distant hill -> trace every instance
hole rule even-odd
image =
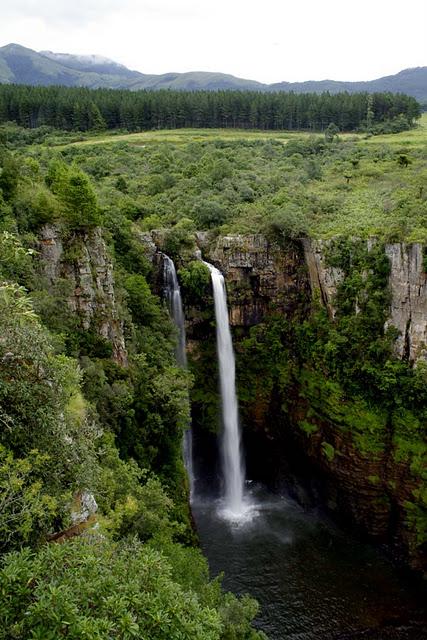
[[[389,91],[406,93],[427,106],[427,66],[403,70],[396,74],[370,81],[350,82],[327,80],[292,83],[284,82],[269,84],[238,78],[229,74],[205,72],[169,73],[160,75],[146,74],[132,70],[107,58],[94,55],[76,55],[46,51],[37,52],[17,44],[10,44],[0,48],[0,83],[9,83],[39,85],[55,85],[115,88],[125,88],[133,90],[144,89],[205,90],[220,90],[229,89],[240,90],[312,92],[317,93],[327,91],[334,93],[343,91],[354,92],[360,91],[375,92]]]
[[[269,85],[269,90],[281,91],[310,92],[318,93],[327,91],[334,93],[345,91],[352,92],[382,92],[389,91],[394,93],[398,92],[406,94],[416,98],[420,102],[427,103],[427,66],[412,68],[403,70],[396,74],[369,81],[350,82],[329,80],[317,81],[310,81],[295,83],[282,82]]]

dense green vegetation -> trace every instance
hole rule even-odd
[[[175,332],[164,306],[148,285],[150,267],[134,235],[130,217],[101,209],[89,175],[58,157],[45,164],[23,154],[12,155],[3,146],[0,156],[0,527],[2,563],[0,582],[0,638],[133,638],[214,638],[250,640],[263,637],[250,626],[258,605],[248,597],[239,599],[222,591],[218,580],[210,582],[206,562],[195,544],[188,511],[188,495],[181,454],[182,435],[189,422],[189,376],[177,367],[174,356]],[[65,273],[52,283],[47,279],[40,262],[37,232],[46,223],[54,224],[60,235],[65,263],[73,273],[79,273],[87,245],[101,254],[105,249],[96,228],[101,223],[115,258],[115,290],[118,312],[108,308],[101,290],[97,290],[99,308],[88,328],[79,313],[70,313],[71,282]],[[104,317],[117,324],[115,313],[120,313],[126,339],[127,364],[114,359],[114,344],[100,333],[99,323]],[[86,521],[80,522],[81,501],[88,493],[94,496],[99,510]],[[98,274],[91,256],[87,276],[96,285]],[[66,540],[82,533],[81,540]]]
[[[272,237],[292,236],[331,237],[340,234],[367,237],[373,235],[388,239],[426,240],[427,220],[425,118],[418,130],[395,136],[376,136],[368,139],[345,137],[326,140],[324,136],[264,137],[262,133],[246,138],[244,133],[236,133],[232,139],[218,131],[213,137],[193,134],[189,143],[188,135],[174,138],[167,132],[149,137],[105,138],[109,145],[81,143],[46,149],[34,146],[26,151],[25,168],[32,157],[45,172],[51,159],[60,157],[69,164],[74,163],[90,175],[95,184],[105,220],[117,243],[117,234],[135,222],[141,230],[166,227],[177,237],[196,229],[219,228],[221,232],[262,232]],[[21,144],[25,130],[5,126],[3,134],[11,148]],[[37,202],[48,197],[45,190],[29,185],[21,193],[21,198]],[[36,214],[29,211],[25,218],[31,220]],[[32,203],[30,209],[38,208]]]
[[[102,638],[113,637],[250,639],[261,637],[249,625],[257,604],[222,593],[218,581],[209,582],[206,564],[196,548],[189,520],[185,474],[181,459],[181,438],[189,420],[191,395],[194,416],[214,430],[217,420],[217,397],[212,384],[216,376],[213,340],[207,340],[191,375],[177,368],[174,355],[176,336],[144,252],[144,231],[157,228],[167,252],[177,260],[184,296],[205,329],[212,321],[208,273],[194,258],[194,231],[262,233],[282,244],[306,236],[330,239],[328,261],[344,270],[334,321],[322,309],[292,324],[276,317],[252,330],[239,344],[239,391],[244,417],[254,401],[268,403],[273,391],[281,400],[280,421],[291,412],[286,400],[296,387],[313,412],[297,426],[308,434],[316,429],[316,416],[341,423],[353,434],[356,445],[368,456],[376,456],[393,440],[397,458],[424,482],[407,506],[409,526],[416,528],[420,545],[426,540],[424,437],[427,405],[425,367],[414,368],[392,356],[393,332],[383,333],[388,301],[387,278],[389,266],[381,249],[384,241],[407,239],[427,243],[426,145],[424,127],[395,136],[339,136],[332,126],[321,136],[230,132],[170,132],[100,138],[70,145],[68,134],[7,124],[0,128],[0,486],[4,499],[0,504],[0,530],[4,560],[0,583],[0,638]],[[101,252],[99,226],[114,262],[115,316],[98,290],[98,310],[87,327],[78,313],[70,313],[70,273],[79,274],[88,245]],[[60,546],[48,541],[73,529],[70,511],[84,492],[93,493],[98,504],[97,529],[88,524],[83,537]],[[57,229],[68,268],[51,283],[41,265],[39,236],[46,223]],[[128,362],[114,358],[115,345],[99,328],[107,316],[115,326],[122,322]],[[83,275],[93,283],[99,275],[92,261]],[[328,461],[339,455],[327,441],[321,446]],[[368,253],[363,238],[376,235],[378,244]],[[129,578],[125,585],[120,578],[124,571]]]
[[[110,129],[123,129],[134,131],[188,127],[225,127],[259,129],[324,131],[332,123],[341,131],[372,130],[379,126],[390,132],[409,129],[420,115],[420,107],[415,99],[403,94],[381,93],[304,94],[227,91],[210,92],[178,91],[128,91],[56,87],[38,87],[14,85],[0,85],[0,123],[13,121],[22,126],[32,128],[47,126],[59,129],[79,131]]]

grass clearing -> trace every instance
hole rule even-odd
[[[144,131],[136,133],[109,133],[95,134],[83,140],[57,145],[56,148],[89,146],[94,145],[109,145],[121,143],[126,143],[136,146],[159,143],[184,144],[218,140],[231,141],[274,141],[286,144],[289,140],[301,139],[323,135],[319,132],[301,131],[297,132],[284,130],[274,131],[224,128],[220,129],[199,129],[183,128],[181,129]],[[348,133],[344,132],[339,134],[340,140],[357,141],[362,145],[376,146],[389,145],[395,148],[416,148],[427,143],[427,113],[424,113],[420,120],[419,126],[415,129],[398,134],[388,134],[369,137],[363,134]]]
[[[239,129],[183,129],[149,131],[126,134],[98,134],[81,141],[77,141],[62,145],[58,145],[57,149],[68,146],[86,146],[102,144],[128,143],[136,146],[166,142],[176,144],[185,144],[197,142],[204,142],[217,140],[232,141],[266,141],[270,140],[285,143],[293,139],[298,139],[321,135],[317,132],[272,131]],[[352,133],[344,133],[339,136],[345,139],[359,139],[363,136]]]

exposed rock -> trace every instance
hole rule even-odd
[[[288,434],[309,462],[311,467],[322,474],[322,493],[329,509],[359,528],[363,533],[394,550],[400,558],[414,569],[421,572],[425,571],[427,562],[426,551],[417,546],[417,533],[413,526],[409,526],[407,504],[414,501],[414,493],[419,489],[420,481],[411,472],[408,461],[397,462],[395,446],[392,442],[386,444],[382,450],[375,453],[362,451],[355,445],[351,430],[319,416],[312,418],[310,407],[300,396],[291,407],[289,416],[292,427]],[[301,420],[311,421],[317,428],[310,435],[297,426]],[[332,455],[327,456],[324,448],[326,443],[331,446]]]
[[[208,246],[205,250],[206,259],[220,268],[226,280],[231,324],[235,326],[250,326],[261,322],[268,313],[279,312],[290,315],[307,300],[308,280],[301,248],[298,244],[290,243],[285,247],[269,242],[263,235],[233,235],[218,238],[215,244]]]
[[[393,326],[399,330],[400,334],[395,343],[395,352],[400,357],[405,358],[412,362],[416,362],[419,358],[427,359],[427,276],[423,267],[423,248],[421,244],[394,243],[385,245],[385,252],[390,260],[391,270],[389,280],[389,284],[391,296],[390,316],[386,323],[385,328]],[[327,266],[325,256],[329,241],[316,241],[304,239],[303,243],[306,262],[310,278],[310,282],[313,298],[319,297],[322,303],[326,306],[331,317],[335,316],[334,298],[338,287],[343,278],[343,272],[339,269]],[[366,240],[368,251],[378,241],[374,238]]]
[[[47,535],[47,541],[55,543],[63,543],[77,536],[86,535],[90,532],[92,536],[99,526],[96,517],[98,506],[92,493],[85,491],[78,493],[74,496],[70,514],[71,520],[71,526],[66,529]]]
[[[325,253],[328,243],[320,240],[316,240],[303,239],[304,254],[309,274],[312,293],[313,298],[319,297],[321,302],[325,305],[331,317],[335,316],[336,310],[334,306],[334,300],[338,286],[343,279],[344,275],[343,271],[335,267],[331,267],[326,264]]]
[[[135,228],[135,235],[137,239],[142,245],[142,249],[145,255],[150,262],[153,262],[155,256],[157,251],[157,247],[153,239],[151,232],[140,232]]]
[[[427,359],[427,276],[423,267],[423,248],[421,244],[394,243],[385,246],[385,250],[391,264],[391,270],[389,282],[391,291],[391,302],[390,317],[385,327],[392,325],[401,332],[395,343],[396,354],[415,362],[420,358]]]
[[[199,231],[195,233],[195,235],[196,243],[200,249],[205,249],[208,247],[212,240],[213,235],[212,232],[206,231]]]
[[[90,517],[94,515],[98,511],[98,506],[94,497],[93,494],[87,491],[83,491],[76,496],[74,505],[70,515],[71,519],[72,525],[76,525],[88,521]]]
[[[101,336],[112,343],[113,359],[124,367],[127,363],[127,355],[123,332],[123,324],[119,316],[115,296],[113,266],[99,227],[89,231],[77,231],[65,239],[57,226],[45,225],[41,230],[39,244],[42,271],[49,285],[53,285],[60,278],[67,280],[72,285],[72,292],[67,301],[71,310],[77,314],[84,329],[92,328]]]
[[[330,509],[345,517],[362,531],[380,542],[392,546],[411,567],[422,571],[425,567],[425,550],[419,548],[414,527],[408,521],[408,503],[414,503],[414,497],[419,488],[419,479],[411,472],[410,463],[398,457],[391,429],[385,424],[383,449],[374,453],[364,453],[356,444],[351,424],[340,424],[339,416],[333,419],[320,409],[316,414],[301,395],[296,384],[287,414],[283,414],[283,399],[268,390],[255,399],[247,414],[246,426],[253,432],[262,433],[264,440],[270,442],[279,458],[285,459],[293,449],[287,445],[291,439],[295,451],[322,475],[323,496]],[[344,275],[342,270],[328,266],[326,259],[328,242],[305,240],[280,246],[259,235],[214,237],[211,233],[200,233],[195,235],[204,257],[220,269],[226,280],[231,325],[246,328],[260,322],[271,313],[278,312],[290,318],[303,317],[308,313],[313,299],[318,300],[326,306],[331,317],[335,316],[334,298]],[[421,245],[392,244],[384,248],[391,263],[390,284],[391,298],[390,318],[387,323],[396,327],[403,333],[396,343],[396,353],[413,361],[427,357],[427,278],[423,268],[423,253]],[[193,361],[199,358],[199,345],[211,339],[212,331],[209,320],[204,319],[203,309],[187,309],[188,345]],[[302,421],[313,422],[313,433],[307,433],[298,426]],[[377,243],[376,239],[369,239],[366,244],[368,251]],[[280,424],[280,416],[287,422]]]

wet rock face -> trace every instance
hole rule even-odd
[[[282,247],[269,241],[261,235],[235,235],[217,238],[216,243],[205,249],[204,254],[207,260],[218,266],[224,275],[226,281],[231,325],[247,327],[259,323],[270,313],[279,312],[289,316],[302,306],[306,306],[309,295],[309,283],[302,250],[300,245],[292,244]]]
[[[390,260],[391,270],[389,281],[391,292],[391,300],[390,317],[385,326],[395,326],[401,332],[395,343],[396,354],[413,362],[422,359],[427,360],[427,275],[424,270],[423,259],[423,248],[421,244],[394,243],[385,246],[385,251]]]
[[[127,365],[127,355],[123,332],[123,324],[119,316],[115,295],[113,266],[99,227],[89,231],[74,232],[73,236],[64,240],[60,230],[52,225],[45,225],[41,231],[39,241],[40,260],[42,271],[50,286],[60,279],[65,279],[70,283],[72,292],[67,301],[71,311],[77,314],[84,330],[92,329],[112,344],[113,358],[117,363],[123,366]]]

